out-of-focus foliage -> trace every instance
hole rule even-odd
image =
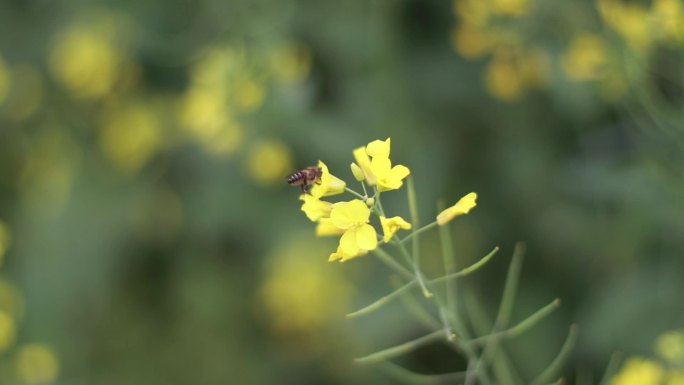
[[[298,215],[298,190],[285,185],[287,173],[325,159],[332,173],[353,180],[346,158],[358,143],[392,136],[393,155],[411,166],[423,202],[450,201],[476,190],[483,208],[453,230],[459,266],[466,266],[496,243],[509,250],[517,239],[528,244],[517,318],[555,297],[562,296],[564,307],[532,336],[521,336],[512,354],[540,365],[521,368],[527,378],[555,354],[567,324],[578,322],[580,341],[569,366],[599,377],[613,351],[645,356],[657,335],[683,325],[684,177],[683,79],[684,6],[680,0],[543,1],[539,0],[374,1],[318,2],[290,1],[5,1],[0,3],[0,219],[0,251],[3,278],[0,293],[0,357],[4,383],[189,384],[383,383],[384,375],[352,365],[353,355],[422,334],[415,326],[397,322],[401,309],[359,321],[346,321],[340,315],[385,293],[390,285],[376,260],[363,257],[338,266],[325,262],[334,243],[317,245],[308,220]],[[446,361],[437,347],[406,358],[405,367],[427,373],[462,369],[462,363]],[[489,311],[497,304],[505,261],[473,279]],[[422,242],[427,253],[435,240]]]

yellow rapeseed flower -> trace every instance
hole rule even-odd
[[[304,194],[299,198],[304,202],[301,207],[301,209],[306,215],[310,220],[316,222],[323,218],[328,218],[332,209],[333,204],[329,202],[320,200],[320,199],[308,194]]]
[[[335,260],[339,259],[342,261],[362,255],[377,247],[377,234],[375,229],[369,224],[370,210],[362,200],[356,199],[348,202],[341,202],[335,205],[330,214],[331,223],[340,229],[345,230],[340,240],[338,252],[331,254],[330,260]]]
[[[660,385],[665,373],[660,364],[652,360],[634,357],[627,360],[618,374],[614,376],[610,384],[613,385]]]
[[[684,371],[680,370],[672,370],[668,375],[667,382],[666,380],[666,385],[684,385]]]
[[[412,227],[412,225],[399,216],[396,216],[391,218],[387,218],[383,216],[380,216],[381,225],[384,233],[383,240],[386,243],[388,243],[395,233],[400,229],[410,230]]]
[[[340,194],[345,191],[346,183],[340,179],[331,174],[326,164],[319,160],[318,165],[322,170],[322,174],[319,182],[313,184],[310,193],[313,197],[320,198],[324,196],[328,196]]]
[[[407,177],[410,173],[409,169],[402,165],[397,165],[393,167],[389,158],[390,152],[390,137],[384,141],[376,140],[370,143],[364,148],[358,148],[353,152],[356,162],[363,172],[366,180],[371,185],[377,185],[379,192],[398,189],[403,185],[403,179]]]
[[[454,205],[446,209],[439,213],[436,219],[439,225],[443,225],[447,223],[456,217],[462,215],[467,214],[470,210],[476,206],[477,193],[471,192],[463,197]]]
[[[340,235],[344,234],[345,230],[341,229],[334,225],[329,217],[321,217],[318,221],[315,231],[317,236],[333,236]]]

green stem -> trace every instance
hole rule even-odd
[[[620,363],[622,354],[619,352],[614,352],[611,356],[603,376],[599,384],[600,385],[605,385],[609,384],[610,380],[615,372],[616,372],[618,367]]]
[[[412,272],[395,260],[395,259],[382,249],[378,247],[371,252],[378,257],[381,261],[393,269],[398,273],[411,280],[415,277]]]
[[[413,268],[415,277],[418,282],[425,297],[428,298],[432,297],[432,294],[428,288],[424,277],[419,267],[416,263],[415,256],[412,260],[408,251],[402,242],[395,243],[404,257],[411,263]]]
[[[443,335],[442,330],[438,330],[429,334],[396,346],[373,353],[366,356],[354,359],[357,363],[372,363],[386,360],[412,351],[420,347],[442,339]]]
[[[515,337],[523,333],[550,314],[560,306],[560,299],[556,299],[527,318],[516,325],[506,330],[470,340],[468,343],[473,345],[477,345],[485,343],[491,338],[495,338],[498,339]]]
[[[407,191],[408,201],[413,229],[410,237],[413,237],[412,248],[414,261],[414,265],[419,268],[420,264],[420,238],[416,235],[420,233],[417,230],[420,220],[419,218],[417,201],[414,183],[412,177],[407,178]]]
[[[365,199],[368,197],[363,195],[362,195],[355,191],[347,187],[345,187],[345,191],[346,191],[365,201]]]
[[[497,245],[491,252],[481,259],[470,266],[458,272],[446,275],[442,277],[436,278],[429,281],[430,284],[445,282],[452,279],[469,275],[473,273],[489,262],[494,255],[499,251],[499,247]]]
[[[572,351],[577,337],[577,327],[574,323],[570,328],[568,335],[561,349],[556,357],[549,365],[531,384],[534,385],[540,385],[551,381],[560,371],[563,365]]]
[[[433,222],[428,224],[414,231],[410,234],[404,238],[403,237],[402,242],[406,242],[411,239],[422,233],[435,227],[438,223],[435,221]]]
[[[346,317],[349,318],[353,318],[367,314],[373,311],[378,309],[395,298],[399,296],[410,289],[417,284],[418,281],[412,280],[390,293],[384,296],[372,303],[356,311],[347,314]]]
[[[414,372],[397,365],[390,362],[381,362],[379,365],[390,375],[403,383],[419,385],[428,384],[448,384],[457,383],[463,380],[465,376],[466,372],[456,372],[436,374],[432,374],[428,375]]]

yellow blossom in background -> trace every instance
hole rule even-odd
[[[454,7],[453,8],[455,16],[466,23],[475,26],[485,26],[489,20],[491,9],[487,1],[479,0],[453,0]]]
[[[681,43],[684,39],[684,8],[680,0],[654,0],[652,4],[652,8],[651,12],[652,22],[658,37],[675,43]]]
[[[410,174],[410,170],[406,167],[402,165],[397,165],[393,167],[389,158],[391,141],[389,137],[386,141],[376,140],[368,144],[365,148],[361,147],[354,150],[353,154],[358,165],[363,172],[366,182],[371,185],[377,185],[380,192],[402,188],[404,178]]]
[[[665,373],[663,367],[658,363],[648,359],[635,357],[627,360],[620,371],[612,379],[610,383],[612,385],[661,385],[661,381],[663,380]]]
[[[282,183],[286,176],[292,169],[292,155],[288,146],[280,140],[273,139],[259,141],[252,145],[248,152],[245,165],[247,174],[249,178],[258,183],[264,185]]]
[[[267,319],[272,328],[278,333],[311,336],[330,326],[332,321],[341,318],[343,312],[349,299],[351,288],[338,271],[327,264],[317,263],[315,257],[324,251],[326,247],[325,243],[306,237],[287,237],[288,243],[274,248],[275,252],[267,260],[263,283],[260,290],[261,301],[268,315]]]
[[[156,112],[148,105],[141,103],[135,103],[108,112],[104,115],[100,137],[100,146],[103,152],[117,169],[129,173],[138,171],[161,146],[162,138],[161,126]]]
[[[116,81],[122,56],[108,38],[87,28],[77,26],[59,33],[50,52],[49,64],[54,77],[68,89],[74,97],[80,98],[93,99],[101,97],[110,92]]]
[[[302,204],[301,209],[306,215],[310,220],[315,222],[323,218],[328,218],[332,209],[333,204],[329,202],[323,201],[309,194],[304,194],[299,198],[304,201],[303,206]]]
[[[5,112],[9,118],[15,121],[22,121],[28,118],[37,112],[43,101],[44,95],[44,87],[42,75],[38,69],[32,64],[21,64],[12,69],[12,86],[8,95],[5,101]]]
[[[680,331],[670,331],[659,336],[655,343],[655,351],[663,358],[671,363],[671,364],[684,366],[684,332]]]
[[[471,192],[463,197],[454,205],[440,212],[436,218],[438,224],[443,225],[449,222],[455,218],[455,217],[467,214],[470,210],[476,206],[477,193]]]
[[[463,23],[456,27],[452,30],[451,39],[452,46],[454,50],[464,57],[470,59],[476,59],[482,57],[491,50],[494,43],[491,32],[479,26],[468,23]]]
[[[228,46],[212,46],[204,49],[198,54],[198,58],[190,70],[190,75],[193,88],[215,88],[219,89],[225,87],[228,78],[235,69],[241,65],[245,58],[245,52],[236,47]]]
[[[10,315],[4,311],[0,310],[0,353],[5,351],[12,346],[15,340],[16,336],[16,327],[14,319]]]
[[[599,12],[606,24],[624,38],[627,43],[634,49],[641,52],[645,51],[650,45],[652,41],[649,13],[645,8],[638,4],[625,2],[621,0],[599,0],[598,5]]]
[[[506,101],[512,101],[519,98],[524,90],[524,78],[522,73],[519,69],[512,55],[508,54],[496,54],[488,64],[485,73],[485,84],[488,91],[497,98]]]
[[[180,124],[186,129],[200,139],[209,141],[215,137],[222,129],[228,119],[224,92],[219,88],[195,88],[187,92],[182,99],[179,109],[179,116]]]
[[[369,224],[370,210],[363,201],[357,199],[347,202],[341,202],[336,204],[333,208],[330,214],[331,222],[337,227],[345,231],[340,240],[338,252],[331,255],[329,261],[338,260],[342,261],[363,255],[377,247],[377,234],[375,229]]]
[[[44,385],[52,383],[58,377],[59,368],[59,364],[55,355],[47,346],[40,344],[28,344],[21,347],[16,358],[16,370],[17,376],[23,384],[32,385]]]
[[[248,77],[236,79],[232,89],[232,95],[233,103],[239,111],[246,113],[252,112],[260,107],[263,103],[265,96],[265,89],[263,83],[247,76]]]
[[[412,225],[399,216],[396,216],[391,218],[387,218],[383,216],[380,216],[381,225],[383,230],[383,242],[388,243],[393,236],[399,229],[410,230],[412,227]]]
[[[519,16],[523,15],[528,12],[529,8],[529,4],[528,0],[490,0],[492,12],[498,14],[514,16]]]
[[[213,155],[220,156],[228,156],[234,154],[240,147],[243,143],[244,139],[244,129],[238,122],[227,119],[219,126],[219,131],[210,139],[204,139],[204,145],[207,152]]]
[[[0,104],[2,104],[6,97],[9,92],[12,82],[12,78],[10,70],[1,54],[0,57]]]
[[[4,222],[0,220],[0,267],[4,260],[4,256],[11,242],[10,232],[8,226]]]
[[[563,70],[571,79],[578,80],[589,80],[597,78],[603,69],[606,59],[606,48],[601,37],[595,34],[587,33],[583,33],[574,37],[569,48],[563,55],[561,60]]]
[[[326,196],[337,195],[342,193],[345,191],[346,183],[342,180],[331,174],[326,164],[319,160],[317,166],[321,168],[322,172],[320,180],[318,183],[314,183],[309,193],[314,197],[319,198]]]
[[[276,48],[269,57],[269,62],[270,70],[277,82],[284,83],[293,83],[301,81],[309,74],[312,60],[310,50],[305,46],[297,44],[285,44]]]

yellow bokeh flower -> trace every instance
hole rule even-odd
[[[377,185],[380,192],[391,190],[398,189],[403,185],[403,179],[407,177],[410,173],[409,169],[402,165],[397,165],[393,167],[389,158],[390,152],[390,137],[384,141],[376,140],[370,143],[364,148],[363,147],[355,149],[353,153],[357,164],[363,172],[366,181],[371,185]]]
[[[270,139],[266,140],[262,140],[256,143],[250,148],[248,153],[245,166],[248,177],[258,183],[264,185],[281,183],[284,177],[292,168],[292,154],[288,146],[282,141],[275,139]]]
[[[491,32],[482,27],[468,23],[462,23],[461,25],[453,29],[451,35],[451,42],[454,50],[467,59],[475,59],[481,57],[490,51],[494,43]]]
[[[604,42],[598,35],[589,33],[582,33],[572,39],[569,49],[562,55],[561,64],[564,71],[571,79],[580,81],[594,79],[600,75],[606,60],[606,48]]]
[[[498,52],[489,63],[485,71],[484,76],[485,84],[488,91],[495,97],[504,101],[512,101],[518,99],[523,93],[525,89],[525,81],[523,71],[521,71],[512,54],[507,52],[504,53]]]
[[[410,230],[412,227],[412,225],[399,216],[396,216],[391,218],[387,218],[383,216],[380,216],[381,225],[383,230],[383,240],[386,244],[399,229]]]
[[[264,279],[259,293],[269,326],[278,334],[293,335],[299,337],[316,336],[322,330],[334,326],[334,321],[340,318],[349,298],[352,288],[339,271],[326,264],[312,263],[311,257],[321,253],[326,247],[325,242],[305,236],[293,235],[285,238],[286,242],[273,248],[274,254],[266,259]]]
[[[684,365],[684,332],[680,331],[670,331],[659,336],[655,343],[655,351],[663,358],[675,365]]]
[[[311,195],[317,198],[340,194],[345,191],[346,183],[340,179],[331,174],[326,164],[319,160],[318,165],[322,170],[320,181],[318,183],[314,183],[310,191]]]
[[[316,222],[323,218],[328,218],[332,209],[333,204],[329,202],[320,200],[320,199],[309,194],[304,194],[299,197],[305,202],[301,205],[301,209],[306,215],[310,220]]]
[[[477,193],[471,192],[463,197],[454,205],[446,209],[439,213],[436,219],[439,225],[443,225],[447,223],[456,217],[462,215],[467,214],[470,210],[476,206]]]
[[[13,345],[16,335],[16,325],[14,320],[9,314],[2,310],[0,310],[0,354],[6,350]]]
[[[612,378],[611,385],[660,385],[665,373],[660,364],[648,359],[635,357],[627,360],[620,371]]]
[[[122,108],[110,111],[104,115],[100,139],[100,147],[108,159],[121,171],[132,173],[140,169],[159,148],[163,139],[160,120],[155,110],[146,104],[140,103],[133,103]]]
[[[361,200],[356,199],[348,202],[341,202],[335,205],[330,214],[331,223],[340,229],[345,230],[340,240],[338,252],[333,254],[338,254],[339,258],[334,258],[331,254],[331,260],[341,259],[342,261],[362,255],[371,250],[377,248],[377,234],[375,229],[369,224],[370,210],[365,203]]]
[[[99,34],[82,27],[74,27],[58,35],[56,42],[51,51],[49,61],[51,69],[56,79],[66,87],[76,98],[99,98],[111,91],[118,76],[121,57],[119,53],[108,39]]]
[[[57,377],[59,369],[59,363],[53,352],[46,346],[39,344],[29,344],[22,347],[17,355],[16,368],[18,376],[23,383],[29,385],[44,385],[52,383]]]
[[[312,59],[310,50],[306,46],[290,43],[277,48],[273,52],[269,58],[270,70],[276,81],[283,83],[293,83],[301,81],[307,76],[310,71]]]

